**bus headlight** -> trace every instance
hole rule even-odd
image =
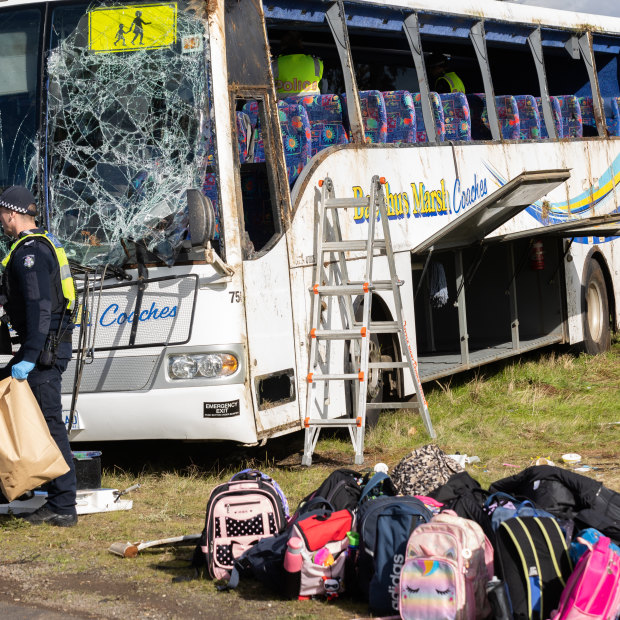
[[[210,354],[192,354],[172,355],[168,359],[169,378],[176,379],[210,378],[227,377],[234,374],[238,368],[238,360],[234,355],[227,353],[214,353]]]

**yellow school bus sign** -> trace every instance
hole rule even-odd
[[[151,4],[120,6],[112,8],[95,8],[89,12],[89,49],[96,53],[122,52],[167,47],[176,42],[177,19],[177,3],[165,3],[163,4]]]

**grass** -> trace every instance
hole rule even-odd
[[[212,489],[244,466],[255,466],[272,475],[285,491],[292,508],[336,467],[351,466],[352,448],[347,434],[321,435],[311,469],[299,466],[303,437],[302,433],[269,442],[264,449],[251,449],[209,444],[121,444],[100,446],[104,455],[104,486],[123,489],[138,481],[143,486],[129,497],[135,502],[132,511],[81,516],[78,528],[31,527],[11,517],[0,517],[0,584],[0,600],[32,601],[31,590],[44,582],[46,598],[38,604],[97,617],[174,618],[213,617],[247,618],[269,616],[275,618],[348,618],[365,614],[365,606],[344,601],[329,605],[316,601],[290,602],[279,600],[250,583],[231,594],[217,593],[211,581],[197,580],[173,584],[170,577],[192,574],[188,567],[190,548],[144,550],[134,559],[122,559],[107,552],[111,542],[137,541],[198,532],[202,529],[206,502]],[[620,342],[616,341],[609,353],[595,357],[552,350],[424,386],[438,445],[446,452],[480,456],[480,463],[467,468],[485,486],[530,464],[536,457],[547,457],[559,464],[562,453],[578,452],[585,463],[597,467],[589,472],[613,489],[620,490],[620,467],[615,461],[620,445]],[[382,461],[392,466],[413,449],[430,442],[420,418],[404,411],[382,415],[376,428],[366,432],[366,466]]]

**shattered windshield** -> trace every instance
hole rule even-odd
[[[47,63],[48,86],[46,142],[50,227],[63,241],[69,258],[88,266],[110,264],[121,265],[133,258],[136,242],[146,247],[150,253],[169,265],[173,263],[187,235],[188,220],[186,190],[203,186],[208,155],[212,148],[207,64],[208,40],[205,16],[183,4],[174,2],[125,5],[109,3],[55,9],[52,21],[52,44]]]

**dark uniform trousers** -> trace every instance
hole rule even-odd
[[[58,446],[70,469],[67,473],[46,484],[47,495],[47,506],[57,514],[76,514],[76,487],[75,468],[67,431],[63,419],[61,397],[61,376],[66,368],[71,357],[71,343],[61,343],[58,348],[56,364],[50,368],[43,368],[38,363],[28,375],[27,380],[42,411],[51,435]],[[0,371],[0,379],[11,376],[11,366],[20,361],[19,353],[12,362]]]

